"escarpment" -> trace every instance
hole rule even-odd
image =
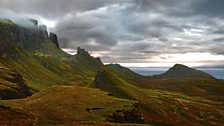
[[[30,19],[30,24],[27,24],[23,26],[15,24],[10,20],[8,20],[0,21],[0,40],[1,46],[6,46],[6,43],[10,43],[15,44],[21,47],[28,49],[39,49],[42,45],[44,43],[49,42],[53,42],[58,48],[59,46],[56,34],[52,33],[49,36],[47,29],[45,25],[38,25],[38,21],[33,19]]]

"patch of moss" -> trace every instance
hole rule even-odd
[[[0,19],[0,24],[11,26],[16,26],[15,22],[14,24],[10,19]]]

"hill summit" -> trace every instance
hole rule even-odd
[[[160,75],[155,75],[155,77],[164,78],[207,78],[214,79],[214,77],[204,72],[191,68],[190,68],[187,66],[180,64],[176,64],[172,67],[166,72]]]

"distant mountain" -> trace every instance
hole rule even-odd
[[[223,96],[224,94],[224,81],[217,79],[210,75],[206,73],[180,64],[177,64],[172,67],[166,72],[162,74],[148,77],[141,79],[138,80],[138,84],[143,86],[141,87],[145,88],[156,89],[168,91],[173,92],[178,92],[187,95],[204,97],[205,98],[220,101],[224,100]]]
[[[188,67],[184,65],[178,64],[176,64],[172,67],[166,72],[162,74],[153,76],[153,77],[164,78],[206,78],[215,79],[214,77],[204,72],[191,68]]]

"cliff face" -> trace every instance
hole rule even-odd
[[[50,33],[49,37],[50,37],[51,42],[53,42],[59,49],[58,39],[57,35],[54,33]]]
[[[3,46],[7,43],[13,43],[21,47],[28,49],[36,49],[40,48],[42,43],[51,41],[50,37],[48,35],[47,29],[45,25],[38,25],[38,23],[37,21],[32,19],[31,21],[30,19],[30,24],[26,24],[28,25],[24,27],[16,25],[10,25],[5,22],[4,23],[0,21],[0,42]],[[58,45],[57,41],[54,41],[55,45],[58,46]],[[54,39],[56,35],[55,34]]]

